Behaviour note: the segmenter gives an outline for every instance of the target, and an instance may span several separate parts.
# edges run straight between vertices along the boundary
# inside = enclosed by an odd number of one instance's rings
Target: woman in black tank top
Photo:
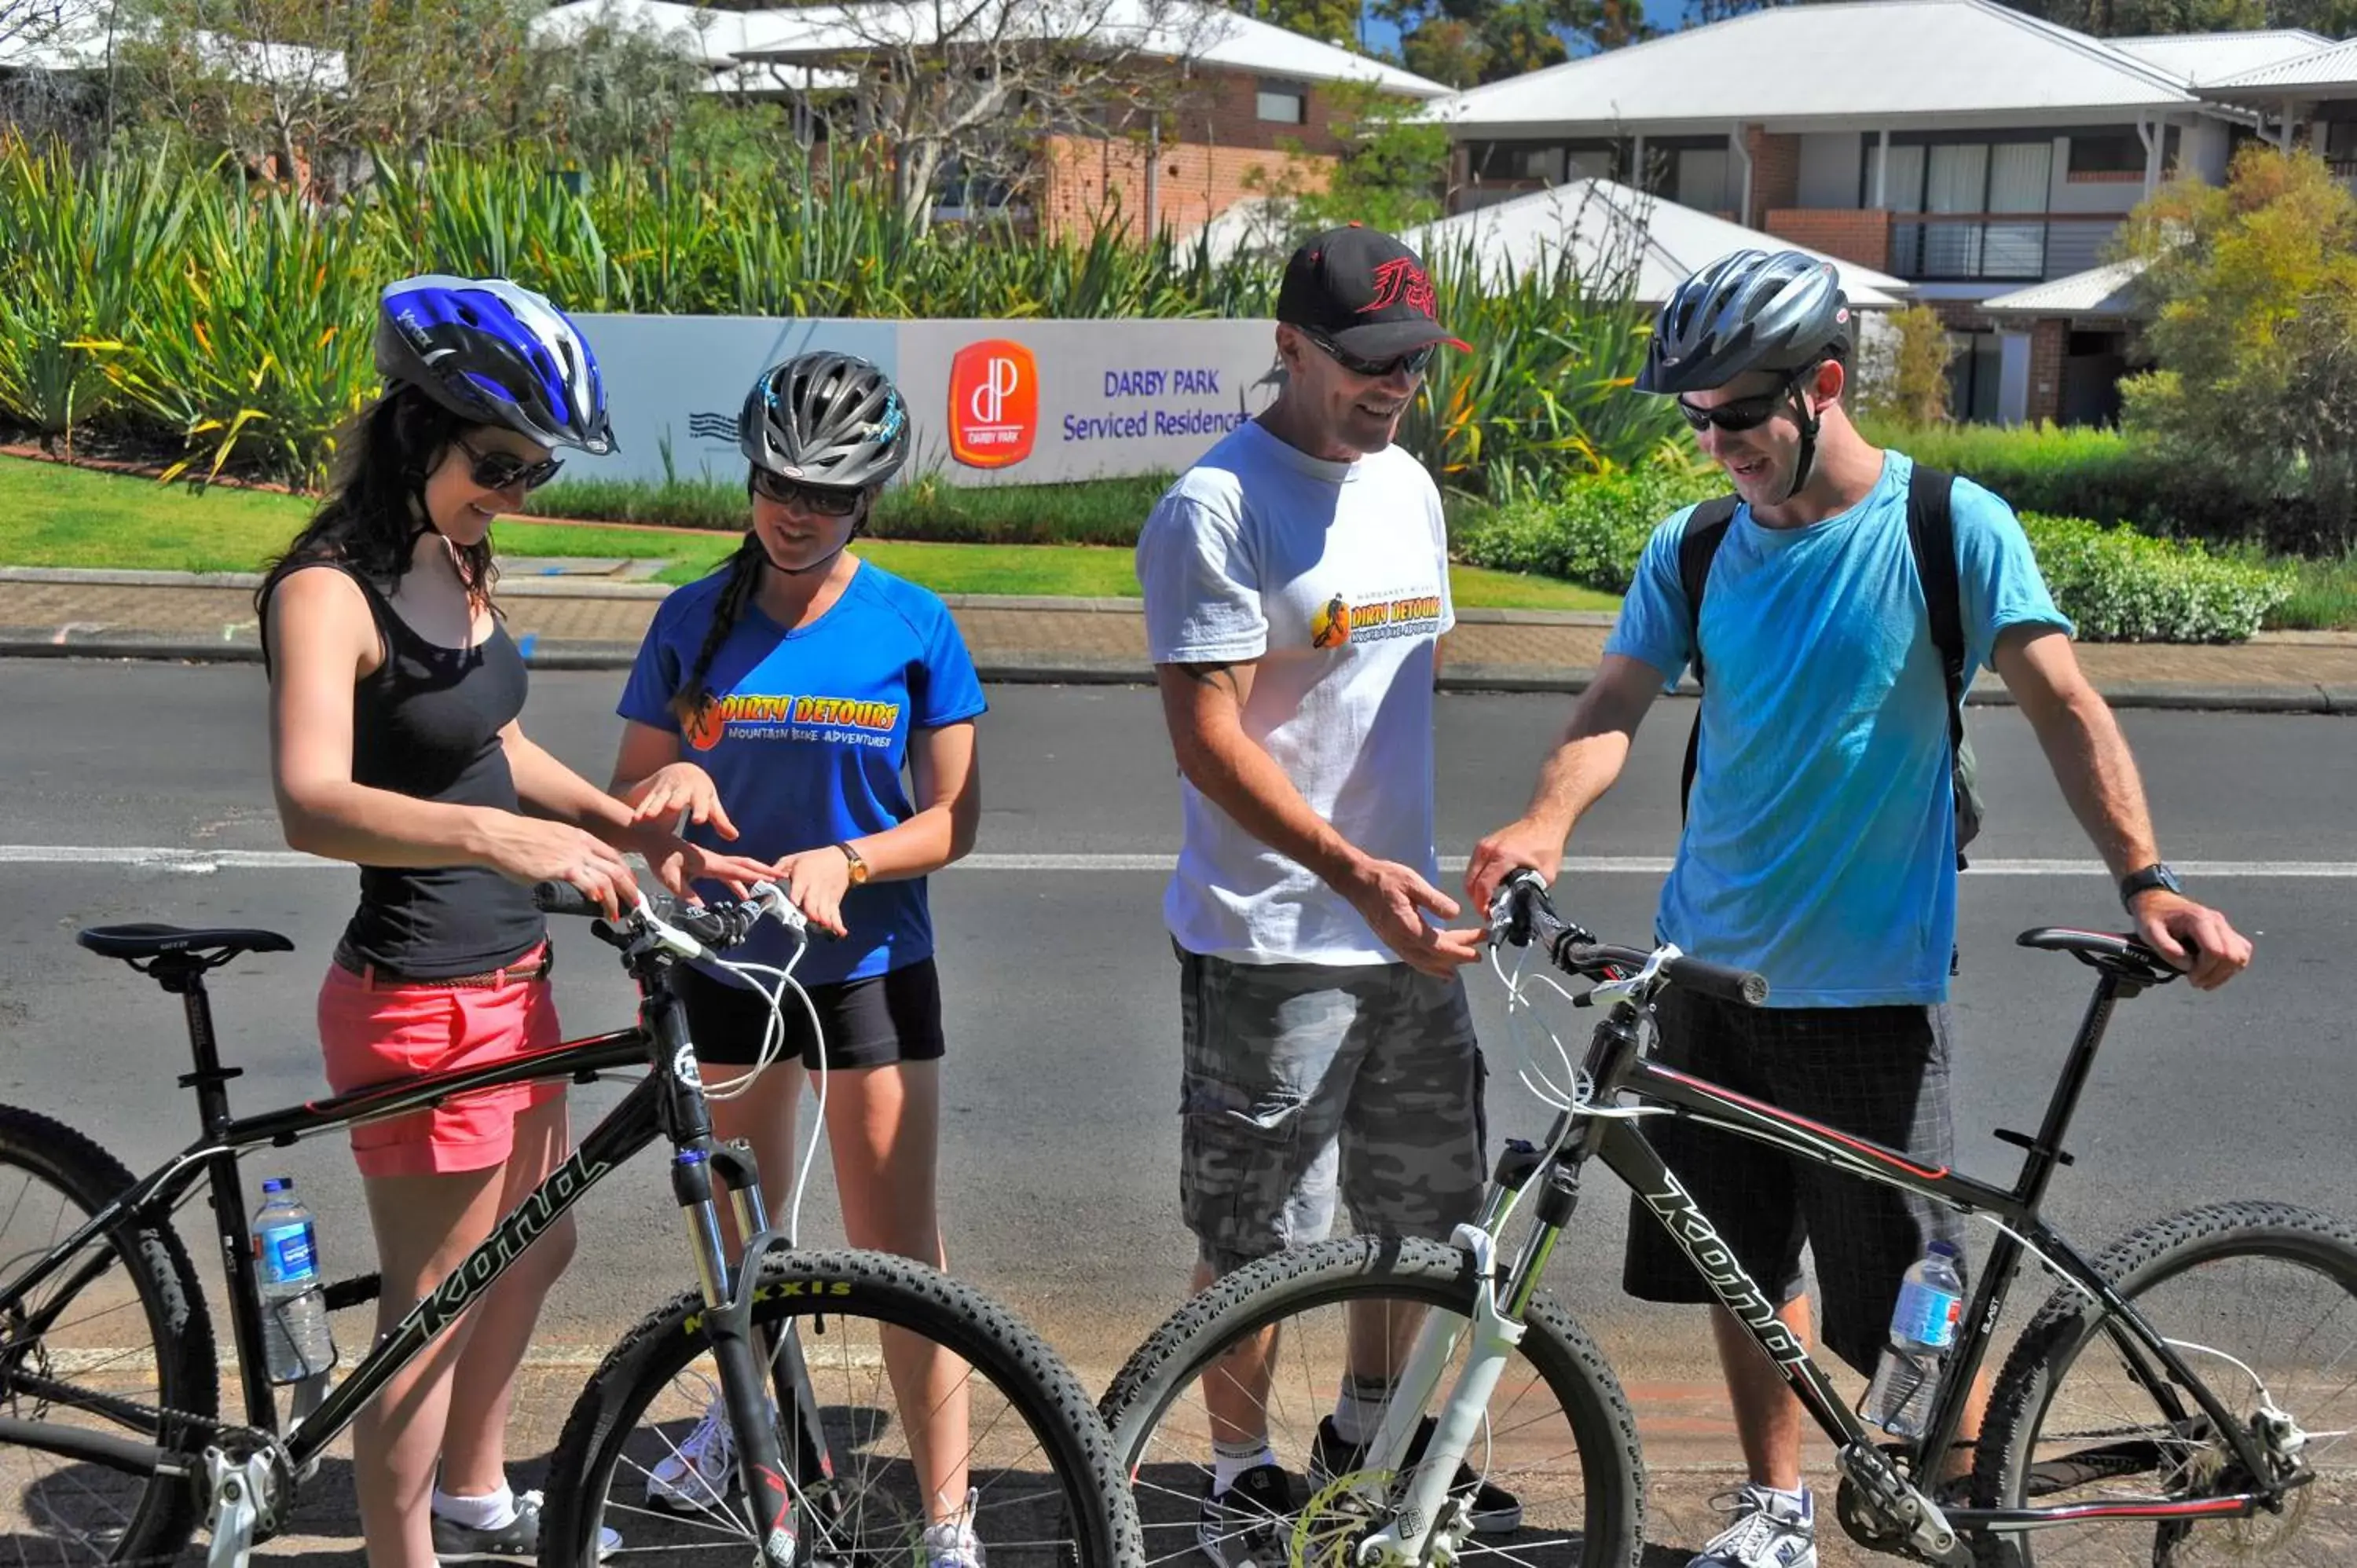
[[[393,1077],[485,1061],[556,1043],[543,923],[527,889],[544,878],[567,882],[610,906],[637,897],[625,848],[640,851],[683,890],[689,876],[748,882],[766,868],[700,851],[632,823],[632,812],[525,737],[519,724],[527,671],[491,604],[490,523],[555,471],[558,444],[600,454],[611,446],[595,360],[572,324],[540,296],[500,282],[427,277],[389,286],[381,306],[375,352],[387,391],[345,435],[330,498],[268,575],[257,596],[271,682],[274,786],[288,845],[359,865],[359,901],[321,991],[319,1012],[327,1078],[339,1093]],[[513,1379],[544,1296],[575,1247],[569,1217],[550,1229],[482,1302],[389,1385],[354,1426],[355,1477],[371,1568],[433,1568],[439,1556],[534,1555],[539,1498],[511,1492],[504,1476],[504,1429]],[[490,1091],[352,1133],[383,1274],[378,1332],[386,1331],[571,1150],[561,1084]]]

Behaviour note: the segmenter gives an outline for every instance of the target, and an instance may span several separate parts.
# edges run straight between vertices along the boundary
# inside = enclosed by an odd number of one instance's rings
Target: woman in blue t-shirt
[[[839,941],[814,943],[797,972],[819,1015],[821,1039],[798,1006],[783,1010],[786,1036],[774,1066],[742,1097],[711,1104],[718,1135],[748,1137],[773,1194],[794,1176],[795,1105],[805,1071],[827,1068],[826,1120],[846,1234],[851,1243],[945,1265],[936,1210],[942,1014],[923,877],[970,851],[980,812],[974,721],[986,705],[958,628],[938,597],[845,553],[910,445],[904,403],[882,371],[860,359],[823,352],[802,355],[761,374],[740,411],[737,436],[748,460],[752,528],[725,567],[668,597],[645,639],[619,709],[626,723],[613,787],[647,822],[687,815],[689,839],[771,862],[794,902]],[[967,1410],[961,1363],[931,1345],[888,1336],[885,1358],[927,1499],[929,1568],[981,1568],[966,1496]],[[679,985],[707,1086],[731,1081],[758,1060],[771,1015],[766,999],[726,978],[683,971]],[[694,1511],[725,1496],[737,1477],[717,1402],[687,1443],[650,1474],[649,1502]],[[785,934],[769,925],[741,958],[775,964],[785,957]]]

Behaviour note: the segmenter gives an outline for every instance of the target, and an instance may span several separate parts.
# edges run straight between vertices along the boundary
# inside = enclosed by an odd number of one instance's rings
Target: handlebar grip
[[[533,903],[544,914],[598,918],[605,913],[604,907],[569,883],[554,880],[537,882],[533,890]]]
[[[1757,1007],[1764,1004],[1769,993],[1769,983],[1759,973],[1682,956],[1669,961],[1663,971],[1673,984],[1732,1003]]]

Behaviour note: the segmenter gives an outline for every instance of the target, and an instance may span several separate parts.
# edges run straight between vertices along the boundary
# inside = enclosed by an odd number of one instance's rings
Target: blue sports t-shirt
[[[915,814],[901,778],[911,731],[971,720],[987,708],[971,658],[947,607],[932,593],[862,562],[836,603],[814,623],[791,632],[748,603],[714,657],[705,682],[714,703],[681,753],[710,773],[740,838],[726,843],[707,827],[689,829],[695,843],[765,860],[885,831]],[[842,909],[848,938],[835,942],[815,934],[796,975],[806,984],[863,979],[920,961],[934,950],[923,878],[866,884],[847,889]],[[682,726],[668,707],[704,644],[726,577],[726,570],[674,592],[662,604],[643,642],[618,709],[623,718],[679,735]],[[791,944],[782,929],[767,920],[734,958],[780,964]]]
[[[1803,529],[1768,530],[1739,507],[1712,564],[1700,626],[1706,663],[1698,767],[1678,854],[1657,914],[1660,937],[1704,959],[1759,971],[1770,982],[1770,1006],[1814,1007],[1935,1003],[1946,998],[1955,922],[1955,837],[1944,685],[1905,517],[1912,460],[1889,452],[1877,487],[1853,509]],[[1988,490],[1959,478],[1951,498],[1969,683],[2004,629],[2027,623],[2072,630],[2051,599],[2014,512]],[[1689,511],[1671,518],[1653,532],[1605,651],[1644,660],[1673,684],[1691,660],[1690,614],[1677,561]]]

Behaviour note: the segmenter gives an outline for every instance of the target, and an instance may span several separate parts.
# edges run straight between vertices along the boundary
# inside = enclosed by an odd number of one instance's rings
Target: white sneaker
[[[963,1507],[953,1519],[930,1527],[923,1532],[920,1547],[924,1568],[986,1568],[986,1552],[972,1526],[978,1501],[978,1490],[970,1490]]]
[[[739,1483],[737,1466],[724,1401],[715,1397],[686,1440],[648,1471],[645,1500],[650,1507],[674,1513],[700,1513],[725,1507]]]
[[[1787,1499],[1757,1484],[1747,1484],[1738,1491],[1713,1498],[1714,1506],[1733,1515],[1730,1523],[1689,1562],[1688,1568],[1816,1568],[1818,1560],[1813,1542],[1813,1499],[1804,1487],[1797,1508]]]

